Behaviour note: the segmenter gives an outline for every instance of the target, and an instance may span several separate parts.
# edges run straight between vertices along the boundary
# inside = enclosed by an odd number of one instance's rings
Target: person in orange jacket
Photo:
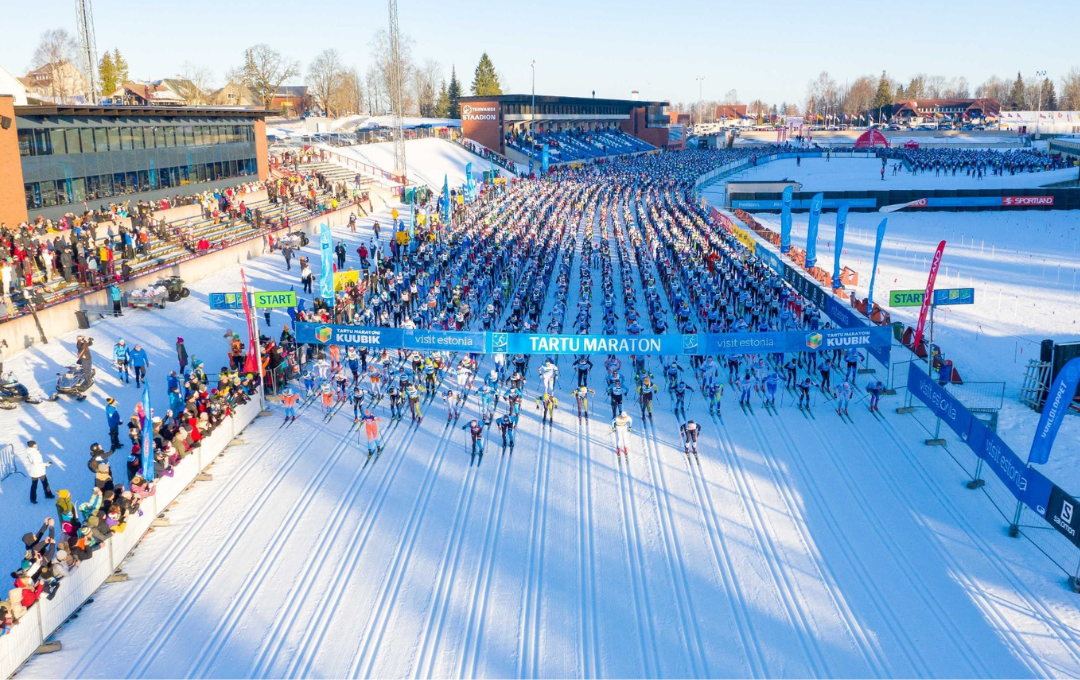
[[[367,437],[368,455],[370,456],[383,450],[383,445],[379,435],[378,424],[381,419],[373,415],[372,410],[365,410],[363,417],[365,432]]]
[[[286,387],[281,396],[282,402],[285,412],[285,417],[284,422],[287,423],[291,420],[295,422],[296,418],[295,406],[299,395],[290,387]]]

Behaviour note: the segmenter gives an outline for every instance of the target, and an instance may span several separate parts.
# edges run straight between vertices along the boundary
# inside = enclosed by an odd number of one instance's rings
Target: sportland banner
[[[867,301],[867,309],[872,311],[873,305],[873,294],[879,258],[887,225],[887,218],[883,218],[877,229],[876,240],[871,277]]]
[[[1048,461],[1053,444],[1059,429],[1069,409],[1080,382],[1080,357],[1074,357],[1063,366],[1048,392],[1039,423],[1029,454],[1028,464],[1044,464]]]
[[[849,208],[847,205],[842,205],[838,211],[836,221],[836,238],[833,273],[832,286],[834,290],[842,287],[840,272],[841,268],[840,262]]]
[[[940,265],[946,241],[942,240],[938,245],[931,263],[927,283],[913,340],[912,347],[918,348],[924,331],[927,313],[930,308],[933,297],[933,292],[936,275]]]
[[[818,193],[812,198],[811,203],[808,229],[807,236],[807,245],[805,263],[807,269],[813,269],[816,264],[816,247],[823,197],[823,193]]]
[[[327,223],[320,223],[320,248],[321,258],[319,286],[319,296],[328,302],[332,308],[335,298],[334,287],[334,275],[332,241],[331,229]]]
[[[424,350],[463,351],[479,353],[542,354],[688,355],[812,352],[852,348],[888,348],[891,342],[891,328],[873,327],[761,333],[635,335],[564,335],[412,330],[299,322],[295,325],[297,342],[314,344]]]
[[[791,241],[792,218],[791,211],[792,207],[793,187],[789,186],[783,190],[782,197],[781,228],[781,239],[780,250],[781,254],[785,254],[789,252]]]

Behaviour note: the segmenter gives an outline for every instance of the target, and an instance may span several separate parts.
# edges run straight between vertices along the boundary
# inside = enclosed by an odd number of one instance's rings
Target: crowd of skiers
[[[1048,171],[1069,167],[1069,161],[1059,153],[1052,153],[1027,148],[1001,151],[992,149],[969,149],[948,147],[908,149],[897,147],[890,149],[882,149],[877,152],[883,158],[889,158],[901,161],[915,174],[931,172],[955,176],[959,174],[981,178],[988,175],[1014,175],[1018,173]]]

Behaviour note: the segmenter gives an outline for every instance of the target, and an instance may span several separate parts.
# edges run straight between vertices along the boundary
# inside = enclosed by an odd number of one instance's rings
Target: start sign
[[[924,290],[901,290],[897,291],[890,291],[889,307],[908,307],[921,306],[924,295]]]
[[[295,291],[284,291],[282,292],[256,292],[252,293],[255,308],[259,309],[276,308],[292,308],[297,306],[297,299]]]

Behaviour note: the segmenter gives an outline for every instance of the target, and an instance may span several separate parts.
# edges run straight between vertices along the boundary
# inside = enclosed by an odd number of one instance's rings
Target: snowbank
[[[471,162],[475,176],[491,168],[490,162],[453,143],[436,138],[405,141],[407,176],[413,182],[427,185],[441,192],[445,175],[451,187],[459,186],[465,182],[465,165]],[[346,147],[334,147],[329,149],[333,152],[391,172],[394,166],[393,142],[384,142]],[[504,169],[494,167],[505,176],[510,176]]]

